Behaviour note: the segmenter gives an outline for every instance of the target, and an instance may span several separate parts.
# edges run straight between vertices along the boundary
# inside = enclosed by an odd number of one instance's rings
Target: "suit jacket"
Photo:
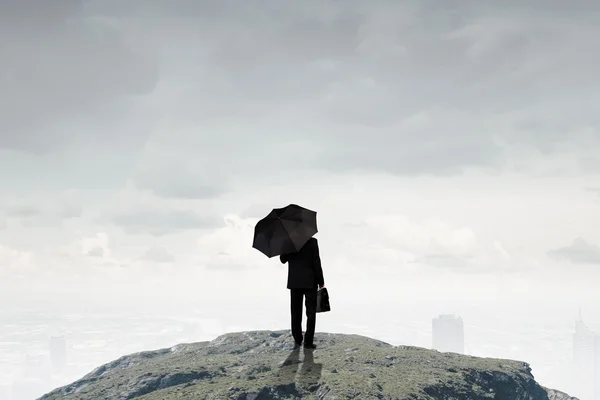
[[[280,261],[284,263],[288,262],[288,276],[287,289],[295,288],[316,289],[318,284],[324,285],[324,281],[319,252],[318,242],[316,238],[312,238],[297,252],[280,256]]]

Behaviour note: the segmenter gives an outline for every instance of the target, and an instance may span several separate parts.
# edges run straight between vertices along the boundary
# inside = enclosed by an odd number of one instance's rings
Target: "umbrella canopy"
[[[279,255],[293,253],[299,251],[309,239],[317,233],[316,212],[299,206],[295,204],[291,204],[285,207],[273,209],[266,217],[262,219],[256,224],[255,229],[253,243],[253,247],[260,251],[270,258]]]

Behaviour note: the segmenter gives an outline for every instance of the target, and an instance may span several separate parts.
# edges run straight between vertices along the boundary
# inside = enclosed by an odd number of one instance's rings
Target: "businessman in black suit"
[[[291,329],[296,345],[301,346],[304,338],[304,347],[310,349],[316,348],[313,342],[316,322],[317,290],[317,286],[320,288],[324,287],[324,281],[319,252],[318,242],[316,238],[312,238],[297,252],[280,256],[280,261],[284,263],[288,262],[288,279],[287,288],[290,289],[291,297]],[[303,297],[305,300],[307,323],[306,331],[303,339],[302,332],[302,307]]]

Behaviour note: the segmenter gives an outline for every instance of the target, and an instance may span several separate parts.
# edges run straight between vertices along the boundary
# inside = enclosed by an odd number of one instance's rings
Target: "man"
[[[288,262],[288,279],[287,288],[290,289],[291,299],[291,329],[296,345],[301,346],[304,339],[304,347],[310,349],[315,349],[316,347],[313,342],[316,322],[317,286],[320,288],[324,287],[324,281],[319,252],[318,242],[316,238],[312,238],[297,252],[280,256],[280,261],[284,263]],[[307,323],[306,331],[303,339],[302,332],[302,324],[303,296],[305,300]]]

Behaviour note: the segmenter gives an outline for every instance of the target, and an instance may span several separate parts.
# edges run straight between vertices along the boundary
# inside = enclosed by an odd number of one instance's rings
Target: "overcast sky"
[[[65,298],[71,305],[89,302],[116,304],[125,298],[145,304],[195,300],[239,307],[258,303],[287,313],[286,267],[251,248],[254,223],[273,209],[293,202],[317,211],[324,278],[336,307],[371,300],[447,304],[461,303],[527,301],[571,306],[595,304],[600,270],[600,98],[596,68],[600,60],[600,6],[595,1],[479,1],[411,2],[305,0],[291,3],[276,1],[101,0],[0,1],[0,291],[3,301],[47,304]],[[289,327],[286,315],[280,329]]]

